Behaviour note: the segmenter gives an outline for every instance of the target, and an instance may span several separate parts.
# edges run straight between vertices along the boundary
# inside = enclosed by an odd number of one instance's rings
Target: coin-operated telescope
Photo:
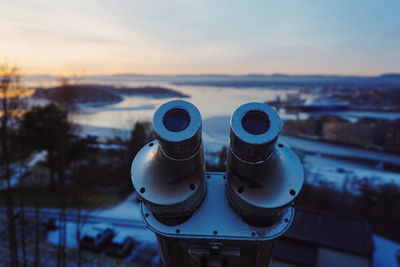
[[[132,183],[142,202],[141,206],[143,218],[149,229],[155,233],[161,249],[163,264],[168,267],[209,266],[233,266],[237,267],[268,266],[272,257],[273,241],[288,229],[293,219],[294,213],[293,200],[299,193],[303,184],[304,176],[302,165],[293,151],[285,145],[277,141],[281,127],[281,121],[278,115],[270,106],[260,103],[250,103],[240,106],[231,117],[230,130],[230,140],[226,172],[205,172],[204,151],[201,136],[201,117],[197,108],[187,101],[174,100],[161,105],[154,114],[153,127],[157,140],[151,142],[141,149],[132,163]]]

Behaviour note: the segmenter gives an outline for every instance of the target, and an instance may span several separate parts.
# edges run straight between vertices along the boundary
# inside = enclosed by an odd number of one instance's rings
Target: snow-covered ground
[[[27,171],[38,163],[42,161],[46,160],[47,154],[46,150],[34,153],[24,164],[12,164],[11,167],[11,176],[9,180],[9,185],[10,187],[14,187],[16,185],[20,182],[21,178]],[[4,178],[0,182],[0,190],[6,189],[8,187],[7,182]]]
[[[124,147],[120,145],[114,144],[97,144],[97,147],[102,150],[120,150],[124,149]]]
[[[400,244],[390,240],[377,235],[373,235],[374,250],[373,255],[373,267],[393,267],[400,266]]]
[[[78,224],[75,222],[66,222],[66,246],[69,247],[78,247],[77,231],[79,228]],[[47,235],[47,241],[53,244],[58,245],[59,243],[59,237],[60,231],[56,230],[52,231],[49,231]],[[61,225],[57,222],[56,225],[58,227]]]
[[[371,167],[371,166],[349,161],[329,158],[318,155],[305,155],[303,158],[304,168],[307,173],[306,178],[306,182],[313,184],[318,184],[321,182],[327,182],[332,186],[340,190],[345,184],[347,190],[357,194],[357,191],[352,191],[356,189],[351,187],[351,182],[355,180],[363,179],[365,178],[377,184],[390,183],[400,184],[400,173],[394,172],[384,171],[378,168]]]
[[[28,161],[26,165],[28,166],[26,167],[32,167],[38,163],[46,160],[47,155],[47,151],[42,151],[35,153]]]
[[[140,209],[140,205],[137,203],[135,194],[134,193],[116,206],[106,209],[101,209],[90,212],[83,212],[87,216],[93,216],[125,220],[131,220],[143,223],[143,227],[132,227],[117,225],[113,225],[117,233],[133,237],[137,242],[151,244],[156,244],[156,239],[154,234],[146,228],[142,220]],[[66,243],[68,247],[78,247],[77,230],[80,229],[82,235],[95,223],[83,223],[79,225],[75,222],[67,222],[67,235]],[[58,244],[59,238],[59,230],[55,230],[48,233],[47,241],[54,244]]]
[[[399,266],[396,258],[397,252],[400,258],[400,244],[374,234],[372,237],[374,249],[373,254],[373,266],[376,267]],[[136,201],[136,197],[133,194],[122,202],[112,208],[91,212],[90,215],[101,216],[125,220],[141,220],[141,216],[139,206]],[[116,232],[125,235],[131,236],[138,242],[142,244],[156,245],[156,240],[155,236],[151,231],[144,227],[135,228],[131,227],[115,226]],[[68,247],[78,247],[77,230],[78,225],[74,222],[67,222],[66,226],[67,230],[67,235],[66,243]],[[47,241],[57,245],[59,238],[59,230],[48,232]],[[81,228],[81,237],[85,230],[92,226],[94,224],[84,224]]]
[[[355,159],[371,161],[372,162],[378,162],[389,163],[395,165],[400,165],[400,155],[397,155],[383,152],[364,149],[345,146],[341,145],[333,144],[311,140],[306,139],[297,137],[287,136],[280,136],[279,140],[285,143],[291,147],[307,152],[312,153],[318,153],[324,155],[328,155],[342,158],[346,158],[350,160],[355,160]]]
[[[115,219],[127,219],[132,220],[139,221],[144,224],[142,220],[140,206],[136,199],[135,193],[125,199],[124,201],[113,207],[108,209],[97,210],[89,214],[96,216],[109,217]],[[150,243],[157,243],[155,236],[151,231],[146,228],[132,228],[128,227],[116,226],[116,230],[117,232],[132,236],[136,240],[141,242]]]
[[[117,205],[111,208],[106,209],[102,209],[96,210],[90,213],[90,215],[98,216],[111,217],[116,219],[120,218],[124,219],[128,219],[140,221],[141,220],[141,216],[140,205],[137,203],[135,194],[132,194],[127,198],[123,201]]]
[[[117,234],[118,233],[126,236],[130,236],[134,238],[136,242],[150,244],[156,245],[157,241],[155,235],[151,231],[146,228],[136,228],[120,226],[115,226],[114,224],[114,228]],[[87,223],[83,225],[79,226],[76,222],[66,222],[66,247],[72,247],[77,248],[79,244],[78,243],[78,239],[77,230],[80,229],[81,233],[81,238],[85,233],[85,231],[95,224],[91,223]],[[58,246],[59,242],[59,235],[60,233],[58,229],[48,232],[47,237],[47,241]],[[59,224],[56,225],[59,226]]]

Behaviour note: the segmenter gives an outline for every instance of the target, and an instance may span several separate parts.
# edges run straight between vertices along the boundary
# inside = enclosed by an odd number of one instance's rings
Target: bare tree
[[[11,165],[10,144],[9,133],[10,135],[11,124],[15,121],[15,117],[20,110],[20,97],[24,92],[23,88],[20,82],[20,74],[18,68],[9,66],[7,63],[0,64],[0,72],[1,110],[0,130],[1,146],[1,161],[7,185],[7,188],[5,196],[6,210],[8,222],[8,238],[10,257],[10,266],[19,266],[18,255],[18,246],[16,224],[14,214],[14,202],[11,185]]]
[[[76,231],[75,233],[77,241],[80,242],[81,238],[82,213],[81,187],[80,186],[79,181],[84,178],[80,173],[79,167],[79,163],[74,163],[73,162],[72,167],[74,174],[72,182],[73,182],[74,202],[75,207],[76,211]],[[81,267],[82,261],[82,252],[80,246],[78,246],[77,260],[76,265],[77,267]]]
[[[152,139],[153,132],[152,131],[150,122],[147,122],[137,121],[131,131],[131,134],[128,145],[128,149],[129,157],[134,157],[137,153],[146,143],[147,142]]]
[[[65,152],[66,142],[66,138],[67,132],[65,135],[61,137],[62,144],[65,144],[60,146],[58,151],[57,166],[57,172],[59,181],[60,205],[60,210],[59,223],[60,227],[59,232],[58,256],[58,266],[65,267],[66,265],[66,204],[65,185],[66,187],[65,180],[65,171],[66,167],[65,165],[66,161],[65,157],[66,151]]]
[[[20,82],[20,74],[17,67],[11,67],[6,63],[2,63],[0,66],[0,78],[1,102],[0,106],[1,114],[0,127],[1,149],[1,162],[3,167],[4,177],[7,184],[7,188],[5,196],[6,209],[8,224],[8,239],[10,255],[10,266],[19,266],[18,257],[18,246],[16,226],[14,214],[14,200],[12,192],[10,178],[11,180],[11,158],[9,133],[16,116],[20,110],[20,95],[23,94],[23,88]]]
[[[41,236],[40,227],[40,201],[41,195],[38,191],[38,175],[39,177],[37,170],[35,170],[34,173],[34,184],[36,189],[35,192],[35,200],[34,207],[35,213],[34,217],[35,225],[35,240],[34,261],[34,267],[39,267],[40,265],[40,240]]]
[[[25,221],[25,213],[24,194],[24,190],[23,179],[25,178],[25,174],[22,174],[20,178],[20,182],[21,186],[20,186],[18,191],[19,193],[19,226],[20,238],[22,253],[23,258],[22,259],[22,266],[25,267],[27,266],[27,255],[26,242]],[[26,166],[22,166],[23,169]]]
[[[19,129],[22,140],[30,150],[46,150],[50,181],[50,186],[51,190],[57,190],[60,202],[59,225],[59,245],[57,249],[57,258],[58,266],[65,266],[66,256],[65,252],[66,242],[66,221],[65,210],[66,206],[65,197],[65,171],[67,166],[66,157],[66,151],[71,133],[71,127],[68,118],[68,111],[53,104],[41,107],[41,106],[34,107],[24,114],[20,122]]]

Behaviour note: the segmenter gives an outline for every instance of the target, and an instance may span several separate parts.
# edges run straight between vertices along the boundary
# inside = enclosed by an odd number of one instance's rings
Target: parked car
[[[93,224],[88,230],[84,232],[81,239],[79,243],[81,249],[85,249],[94,251],[98,252],[104,249],[112,239],[113,238],[115,234],[115,230],[113,226],[108,224]]]
[[[106,252],[109,255],[119,257],[126,257],[131,251],[134,245],[134,241],[133,238],[124,234],[119,233],[114,236],[114,237],[108,246]]]

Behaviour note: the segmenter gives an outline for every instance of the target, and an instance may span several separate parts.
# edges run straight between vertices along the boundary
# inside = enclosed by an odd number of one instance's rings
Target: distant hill
[[[71,104],[80,104],[103,105],[121,102],[123,100],[123,96],[132,96],[136,95],[145,96],[153,98],[190,97],[174,90],[161,87],[149,87],[151,86],[130,88],[131,87],[123,87],[119,88],[114,86],[108,85],[84,84],[79,85],[71,85],[48,88],[37,88],[34,93],[33,97],[47,99],[58,103]]]
[[[294,75],[274,74],[272,75],[254,75],[222,76],[217,76],[196,78],[184,79],[172,82],[173,84],[180,85],[208,86],[235,87],[243,88],[250,87],[310,87],[323,86],[360,87],[394,86],[400,87],[400,78],[397,77],[397,74],[391,74],[373,77],[374,76],[344,76],[322,75]]]
[[[360,86],[365,87],[388,86],[400,86],[400,80],[396,74],[386,74],[379,76],[352,76],[330,75],[289,75],[281,73],[271,74],[272,75],[260,74],[234,75],[220,74],[181,75],[150,75],[128,74],[123,74],[103,76],[90,76],[86,79],[92,80],[123,82],[154,82],[169,83],[177,85],[209,86],[246,88],[247,87],[285,87],[296,86],[300,87],[307,86],[313,87],[318,86],[344,86],[349,87]]]
[[[400,80],[400,73],[392,73],[388,74],[384,74],[379,77],[382,78],[396,79]]]
[[[154,98],[165,98],[176,97],[185,98],[190,96],[174,90],[156,86],[146,86],[144,87],[127,88],[125,87],[119,88],[115,88],[114,87],[113,92],[120,94],[127,95],[141,95],[150,96]]]

